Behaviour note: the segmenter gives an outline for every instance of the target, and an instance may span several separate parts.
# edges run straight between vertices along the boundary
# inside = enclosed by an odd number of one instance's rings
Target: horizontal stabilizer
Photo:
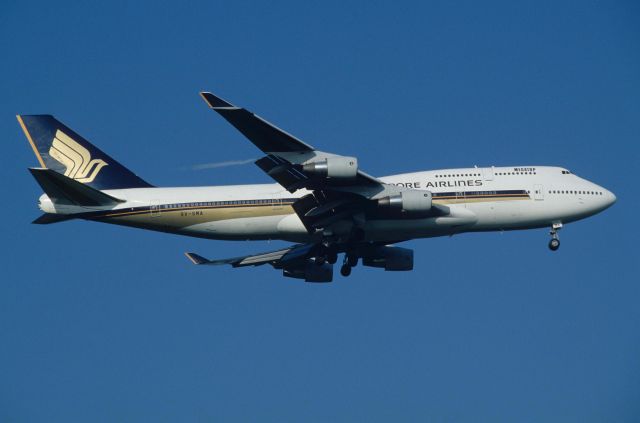
[[[67,215],[48,213],[44,213],[32,222],[34,224],[51,224],[73,219],[73,215]]]
[[[70,204],[82,206],[111,206],[125,201],[113,197],[89,186],[67,177],[51,169],[31,168],[29,170],[43,190],[54,203]]]

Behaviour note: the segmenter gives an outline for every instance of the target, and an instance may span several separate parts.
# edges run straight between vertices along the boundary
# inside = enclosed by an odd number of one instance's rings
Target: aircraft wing
[[[374,267],[383,267],[387,270],[411,270],[413,266],[413,250],[372,242],[357,242],[349,245],[336,245],[332,260],[327,254],[326,246],[321,243],[298,244],[279,250],[257,254],[224,259],[209,260],[195,253],[185,253],[188,259],[196,265],[223,265],[227,264],[233,267],[255,266],[270,264],[273,268],[282,270],[285,277],[303,279],[307,282],[315,282],[324,283],[333,281],[333,264],[337,259],[337,253],[348,251],[353,257],[362,257],[364,265]],[[394,260],[392,264],[387,264],[387,259]],[[345,258],[345,263],[351,262]],[[347,264],[352,267],[356,264]],[[348,265],[343,263],[343,267]]]
[[[231,258],[209,260],[195,253],[189,252],[185,254],[190,261],[197,265],[223,265],[228,264],[234,267],[257,266],[265,264],[270,264],[277,268],[282,268],[296,264],[301,260],[307,259],[312,251],[317,246],[314,244],[297,244],[286,248],[269,252]]]
[[[237,129],[263,152],[267,155],[255,162],[258,166],[286,189],[291,192],[304,188],[312,190],[327,187],[358,185],[374,186],[382,184],[377,179],[363,172],[357,168],[357,159],[319,151],[292,135],[245,109],[234,105],[227,101],[209,92],[201,92],[200,94],[210,108],[217,112]],[[335,168],[335,164],[342,167],[338,171],[339,175],[329,170],[329,175],[322,175],[327,166]],[[350,177],[340,177],[353,170],[353,175],[345,175]]]

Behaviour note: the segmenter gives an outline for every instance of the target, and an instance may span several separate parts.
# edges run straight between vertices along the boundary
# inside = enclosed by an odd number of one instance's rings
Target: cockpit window
[[[571,172],[567,170],[562,170],[562,174],[570,174]]]

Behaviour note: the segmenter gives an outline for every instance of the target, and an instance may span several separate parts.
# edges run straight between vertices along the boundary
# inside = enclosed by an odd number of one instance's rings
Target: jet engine
[[[303,279],[307,282],[323,283],[332,282],[333,276],[333,265],[328,263],[324,263],[321,265],[317,264],[313,258],[308,260],[303,264],[298,267],[290,267],[283,269],[283,276],[299,279]]]
[[[319,161],[304,164],[302,168],[304,172],[316,176],[341,179],[351,179],[356,177],[358,170],[358,165],[357,158],[351,157],[337,156],[339,157],[329,157]]]
[[[378,200],[378,206],[387,209],[403,211],[411,213],[428,212],[432,206],[432,194],[430,191],[422,190],[407,190],[391,196],[384,197]]]
[[[362,262],[364,266],[383,268],[387,271],[408,271],[413,269],[413,250],[399,247],[384,246],[379,248],[372,253],[362,258]]]

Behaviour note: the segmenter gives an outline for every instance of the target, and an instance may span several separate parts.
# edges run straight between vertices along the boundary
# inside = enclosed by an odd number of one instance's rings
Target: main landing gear
[[[351,274],[352,268],[356,266],[358,261],[358,257],[356,255],[345,253],[343,263],[341,267],[340,272],[342,276],[347,277]]]
[[[551,251],[555,251],[559,249],[560,245],[560,241],[557,233],[562,227],[562,223],[554,223],[551,229],[550,234],[552,238],[549,242],[548,246]]]
[[[317,245],[313,253],[315,265],[322,266],[326,263],[332,265],[336,263],[338,259],[339,250],[332,240],[326,240]],[[341,264],[340,272],[342,276],[347,277],[351,274],[352,268],[357,265],[359,258],[355,249],[354,248],[350,248],[345,251],[342,266]],[[364,236],[364,231],[361,229],[357,229],[352,232],[351,239],[363,240]]]
[[[325,262],[333,265],[337,262],[338,254],[336,250],[329,245],[324,245],[324,244],[320,246],[317,252],[315,263],[322,266]]]

